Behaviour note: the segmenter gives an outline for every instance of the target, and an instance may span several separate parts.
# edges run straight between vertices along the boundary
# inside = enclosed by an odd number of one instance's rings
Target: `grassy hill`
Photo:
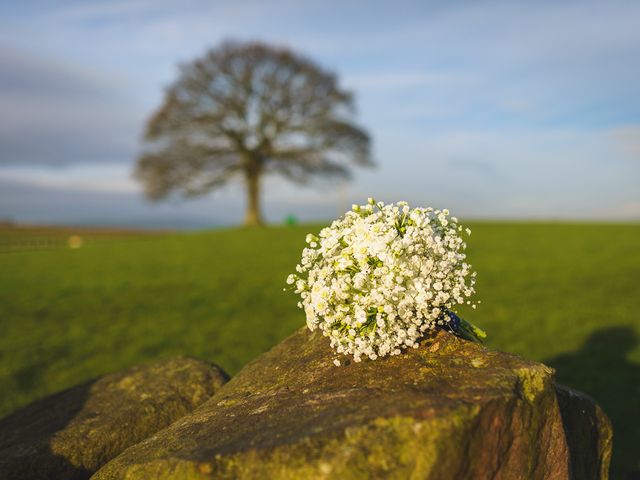
[[[125,367],[146,359],[175,354],[191,354],[214,361],[231,373],[305,323],[292,294],[282,292],[285,277],[293,270],[303,245],[305,232],[319,230],[314,226],[254,230],[234,229],[196,233],[154,233],[82,231],[82,248],[70,249],[66,241],[74,229],[1,229],[0,234],[0,416],[30,401],[100,374]],[[640,276],[640,225],[545,224],[539,223],[474,223],[468,256],[479,274],[477,287],[480,309],[462,313],[489,333],[487,345],[545,362],[557,368],[558,380],[594,395],[613,420],[615,433],[614,462],[618,472],[640,469],[636,445],[640,445],[640,296],[637,289]]]

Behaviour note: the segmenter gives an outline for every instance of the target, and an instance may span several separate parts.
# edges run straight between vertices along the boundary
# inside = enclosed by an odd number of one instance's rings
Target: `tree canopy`
[[[246,43],[228,42],[192,62],[181,65],[178,78],[166,91],[164,101],[148,122],[145,136],[146,148],[138,160],[135,175],[143,184],[148,197],[157,200],[174,193],[191,196],[204,194],[238,176],[245,179],[247,190],[247,211],[245,223],[258,224],[262,222],[260,207],[260,180],[266,174],[279,174],[293,181],[304,184],[317,177],[349,178],[351,165],[371,166],[369,134],[352,122],[354,111],[353,94],[339,87],[336,75],[323,69],[307,58],[288,49],[255,42]]]

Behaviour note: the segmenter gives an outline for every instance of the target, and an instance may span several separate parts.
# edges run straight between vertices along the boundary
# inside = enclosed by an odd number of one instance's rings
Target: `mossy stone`
[[[87,479],[103,465],[126,449],[166,427],[208,399],[228,380],[228,376],[217,366],[194,358],[177,357],[138,366],[122,372],[107,375],[40,400],[0,420],[0,480],[56,479]]]
[[[94,480],[177,479],[425,479],[482,478],[505,479],[560,479],[573,478],[572,448],[588,448],[568,438],[555,386],[553,370],[544,365],[482,347],[442,332],[422,341],[419,348],[406,350],[402,355],[336,367],[333,363],[336,355],[323,335],[302,329],[249,364],[207,402],[166,429],[122,453],[94,475]],[[597,468],[600,476],[605,478],[610,451],[608,422],[602,421],[587,432],[601,448],[594,453],[600,457],[594,464],[583,463],[585,469]],[[567,399],[562,408],[572,409],[572,399]]]

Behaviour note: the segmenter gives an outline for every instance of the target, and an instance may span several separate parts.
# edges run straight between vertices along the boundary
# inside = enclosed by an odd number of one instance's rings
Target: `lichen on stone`
[[[131,448],[97,472],[95,480],[159,478],[192,479],[261,479],[338,478],[342,479],[409,478],[449,479],[454,478],[568,478],[572,467],[551,368],[467,342],[442,331],[422,341],[419,347],[398,356],[335,367],[330,361],[335,357],[325,337],[301,329],[247,366],[199,409],[145,442]],[[601,453],[602,462],[608,462],[605,452]],[[161,477],[168,471],[173,477]]]

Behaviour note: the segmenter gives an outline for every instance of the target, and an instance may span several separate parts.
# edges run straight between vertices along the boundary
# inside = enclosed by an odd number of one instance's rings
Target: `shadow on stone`
[[[66,458],[53,452],[49,440],[59,432],[63,431],[82,410],[95,379],[33,403],[0,420],[0,432],[4,432],[0,440],[0,479],[34,478],[49,479],[51,472],[55,472],[60,478],[77,480],[89,478],[93,472],[74,465]],[[17,463],[8,459],[22,457],[28,453],[29,461]]]
[[[613,426],[613,453],[611,474],[612,478],[635,480],[640,479],[640,458],[638,450],[640,443],[640,365],[634,364],[627,359],[627,355],[638,345],[638,337],[633,328],[625,326],[595,330],[578,351],[557,356],[543,362],[556,369],[556,374],[558,382],[580,390],[589,394],[599,403],[610,418]]]
[[[212,396],[230,378],[219,367],[204,361],[187,357],[175,357],[140,365],[121,372],[113,373],[42,399],[0,420],[0,480],[63,479],[87,479],[103,465],[131,446],[143,440],[187,414]]]

